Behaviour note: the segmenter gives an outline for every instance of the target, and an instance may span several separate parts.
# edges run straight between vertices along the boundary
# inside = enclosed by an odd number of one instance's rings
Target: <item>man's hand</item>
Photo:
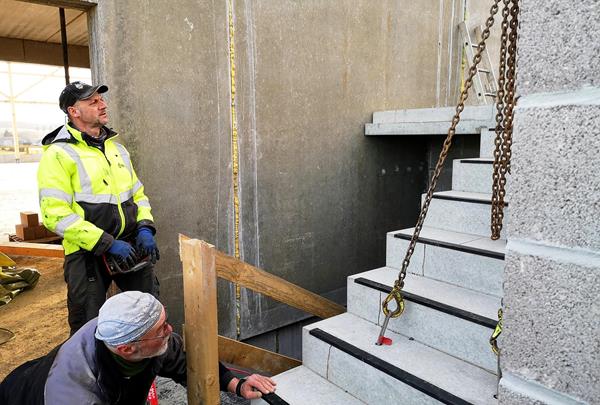
[[[149,228],[145,227],[141,227],[138,231],[136,241],[136,245],[139,251],[142,256],[149,256],[152,263],[155,264],[160,258],[159,251],[152,232]]]
[[[129,243],[119,240],[115,239],[112,244],[108,250],[108,253],[118,258],[118,260],[129,268],[134,266],[138,260],[136,255],[135,250]]]
[[[260,398],[264,394],[269,394],[275,391],[276,382],[270,378],[257,374],[252,374],[244,380],[241,386],[239,391],[242,397],[246,399],[253,399]]]

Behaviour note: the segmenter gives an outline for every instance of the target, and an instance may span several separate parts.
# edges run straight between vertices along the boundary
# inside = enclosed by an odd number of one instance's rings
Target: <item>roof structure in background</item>
[[[55,7],[13,0],[0,0],[0,60],[19,62],[48,64],[62,66],[62,59],[61,38],[59,9]],[[67,42],[69,46],[69,65],[79,67],[89,67],[87,16],[85,10],[73,9],[65,9],[65,16],[67,32]]]

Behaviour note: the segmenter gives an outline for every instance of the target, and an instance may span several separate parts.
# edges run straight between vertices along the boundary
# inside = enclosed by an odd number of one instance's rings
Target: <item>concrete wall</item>
[[[594,2],[523,0],[520,20],[518,93],[521,97],[517,103],[509,195],[512,221],[509,225],[505,279],[505,324],[502,340],[500,404],[546,404],[597,403],[600,396],[600,305],[598,301],[598,287],[600,283],[600,182],[597,175],[600,125],[600,50],[596,39],[600,34],[600,3]]]
[[[234,1],[237,122],[240,140],[241,251],[243,259],[313,291],[343,301],[346,275],[384,265],[385,232],[414,224],[420,197],[427,181],[427,139],[366,139],[362,133],[374,110],[440,106],[458,83],[450,62],[457,57],[454,23],[462,2],[433,0],[421,1],[264,1]],[[90,11],[90,47],[94,77],[110,86],[108,97],[112,124],[132,153],[136,167],[150,197],[157,225],[162,259],[157,267],[163,297],[176,324],[182,321],[182,284],[177,238],[179,232],[214,243],[220,250],[233,253],[233,230],[228,12],[227,2],[185,1],[171,4],[134,1],[101,2]],[[242,290],[241,337],[248,337],[300,320],[305,315]],[[219,288],[221,332],[231,336],[236,332],[234,289],[224,281]]]

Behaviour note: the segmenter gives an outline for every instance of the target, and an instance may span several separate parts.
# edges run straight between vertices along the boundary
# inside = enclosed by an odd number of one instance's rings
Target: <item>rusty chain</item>
[[[502,228],[506,181],[506,173],[510,173],[510,166],[513,124],[513,117],[515,102],[516,56],[516,47],[519,9],[518,0],[504,0],[500,61],[500,71],[498,79],[498,85],[495,145],[493,171],[491,225],[491,236],[493,240],[499,239]]]
[[[453,138],[455,134],[457,125],[460,121],[460,115],[464,108],[464,104],[468,97],[468,92],[472,85],[474,76],[477,74],[477,67],[482,58],[481,55],[486,47],[486,41],[490,35],[490,30],[494,23],[494,17],[498,11],[500,0],[495,0],[490,10],[490,15],[486,21],[481,40],[478,44],[477,51],[473,58],[473,62],[469,70],[468,76],[465,82],[459,98],[459,102],[456,108],[456,112],[453,118],[441,151],[422,207],[399,274],[390,293],[382,303],[382,310],[386,317],[378,342],[379,342],[385,331],[389,318],[396,318],[400,316],[404,309],[404,303],[401,291],[404,286],[404,281],[410,261],[412,255],[416,246],[440,174],[452,143]],[[388,309],[388,305],[393,299],[397,306],[393,312]]]

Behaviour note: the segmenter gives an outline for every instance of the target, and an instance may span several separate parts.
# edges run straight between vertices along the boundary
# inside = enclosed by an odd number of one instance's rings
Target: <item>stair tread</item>
[[[495,321],[497,318],[497,312],[501,305],[501,299],[495,296],[468,289],[418,275],[407,273],[405,281],[404,291],[418,296],[423,297],[441,304],[447,306]],[[391,288],[398,276],[398,269],[387,267],[383,267],[350,276],[349,278],[353,280],[360,278],[365,278],[387,286]]]
[[[313,404],[335,404],[364,405],[364,402],[361,401],[314,372],[305,366],[299,366],[273,377],[277,384],[275,393],[282,399],[291,405],[312,403]],[[260,400],[251,401],[252,405],[264,404],[267,402]]]
[[[446,190],[433,193],[434,197],[447,197],[454,198],[462,200],[471,200],[475,202],[482,202],[491,204],[492,197],[491,193],[486,193],[474,192],[455,190]],[[503,200],[507,203],[507,197]]]
[[[340,315],[304,327],[308,330],[318,329],[364,352],[368,353],[373,361],[385,363],[383,369],[397,368],[446,392],[474,404],[497,404],[493,396],[496,392],[497,378],[494,374],[453,357],[396,333],[389,331],[385,335],[393,340],[392,346],[376,346],[374,343],[381,329],[372,323],[349,313]]]
[[[506,239],[491,240],[488,236],[484,236],[434,228],[434,227],[423,226],[420,233],[419,238],[432,241],[437,241],[448,244],[478,249],[497,254],[504,254],[506,246]],[[391,234],[411,237],[414,231],[414,227],[391,232]]]

